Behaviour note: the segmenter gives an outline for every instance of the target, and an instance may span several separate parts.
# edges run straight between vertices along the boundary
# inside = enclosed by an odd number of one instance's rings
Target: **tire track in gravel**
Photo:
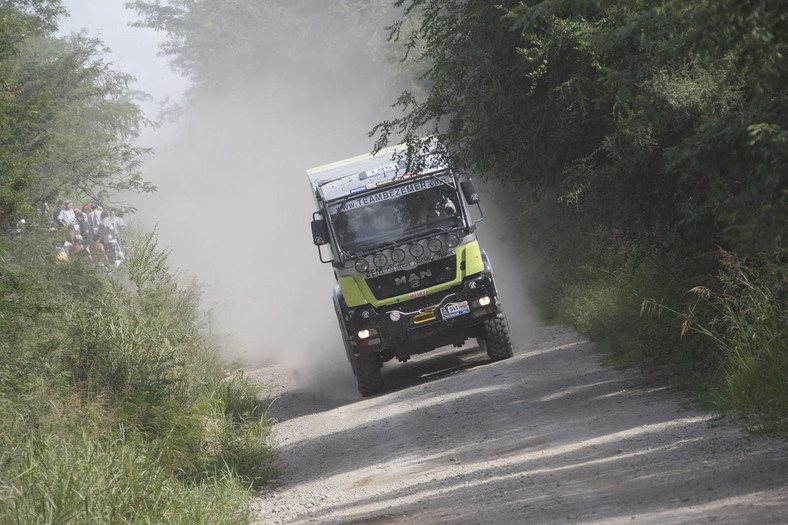
[[[291,524],[314,523],[357,524],[425,523],[430,524],[591,523],[788,523],[788,455],[785,440],[750,437],[728,425],[716,425],[712,415],[684,407],[678,392],[651,384],[637,372],[601,368],[591,345],[564,327],[536,328],[531,342],[516,350],[513,358],[493,364],[475,345],[423,355],[405,364],[385,365],[387,392],[364,400],[350,390],[313,393],[293,387],[288,371],[266,366],[249,373],[273,386],[271,415],[278,420],[273,429],[281,478],[261,492],[253,505],[257,524]]]

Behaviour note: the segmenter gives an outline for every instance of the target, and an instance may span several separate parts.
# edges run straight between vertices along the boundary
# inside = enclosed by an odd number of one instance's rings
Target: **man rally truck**
[[[449,345],[461,346],[468,338],[475,338],[493,361],[509,358],[513,352],[507,323],[487,256],[476,237],[476,223],[483,219],[477,193],[471,180],[453,170],[441,145],[436,140],[424,140],[415,149],[417,153],[408,155],[406,144],[387,148],[373,155],[363,155],[307,170],[317,208],[312,217],[311,229],[321,262],[332,264],[337,281],[333,301],[344,346],[361,394],[367,396],[383,392],[384,385],[381,369],[383,363],[394,358],[404,362],[414,355]],[[477,218],[470,215],[475,206]]]

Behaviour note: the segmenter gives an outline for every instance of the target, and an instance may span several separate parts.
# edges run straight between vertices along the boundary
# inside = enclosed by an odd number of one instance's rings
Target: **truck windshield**
[[[331,218],[339,245],[346,253],[355,254],[372,249],[378,246],[395,242],[402,242],[437,231],[454,229],[464,226],[463,217],[453,178],[449,176],[443,176],[439,179],[429,178],[373,193],[368,193],[330,207]]]

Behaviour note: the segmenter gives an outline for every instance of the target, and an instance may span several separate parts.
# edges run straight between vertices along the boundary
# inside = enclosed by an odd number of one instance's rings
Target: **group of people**
[[[57,257],[58,261],[66,261],[79,257],[85,257],[109,269],[120,266],[124,260],[122,236],[125,225],[121,214],[115,215],[111,210],[106,210],[98,203],[85,204],[80,210],[74,210],[72,200],[58,200],[56,209],[50,210],[45,202],[45,212],[50,218],[50,231],[61,230],[65,232],[65,242],[59,247]]]

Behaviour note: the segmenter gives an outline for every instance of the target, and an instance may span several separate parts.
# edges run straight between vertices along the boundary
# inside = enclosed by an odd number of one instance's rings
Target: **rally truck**
[[[416,146],[400,145],[307,170],[317,209],[312,216],[311,229],[321,262],[332,264],[337,283],[334,289],[333,301],[345,350],[362,396],[374,395],[385,390],[381,369],[383,363],[394,358],[404,362],[414,355],[450,345],[461,346],[469,339],[475,339],[493,362],[508,358],[513,354],[508,327],[489,261],[476,236],[476,224],[484,218],[473,181],[452,169],[445,151],[436,140],[424,140]]]

